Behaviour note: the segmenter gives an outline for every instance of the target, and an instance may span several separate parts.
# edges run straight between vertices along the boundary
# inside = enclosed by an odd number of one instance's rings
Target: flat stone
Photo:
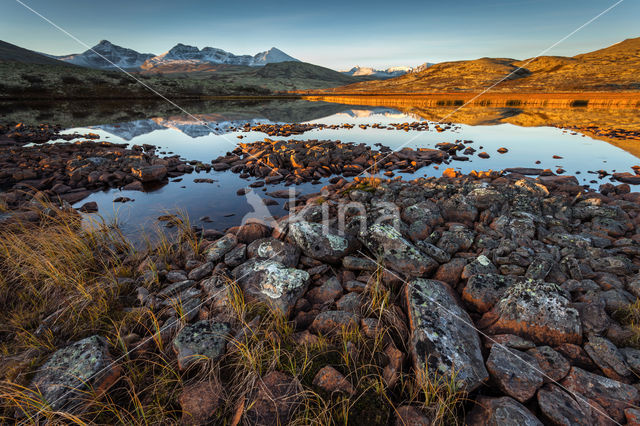
[[[220,358],[224,353],[230,328],[228,324],[224,323],[207,320],[203,320],[196,323],[187,325],[181,329],[173,341],[173,348],[176,353],[179,367],[182,371],[197,361],[206,359],[214,361]]]
[[[438,267],[438,263],[428,256],[424,254],[412,244],[402,236],[400,232],[392,226],[384,224],[374,224],[365,231],[361,232],[359,236],[362,243],[376,256],[380,256],[385,266],[395,271],[410,277],[422,277],[432,272]]]
[[[428,372],[449,376],[455,369],[456,377],[467,391],[473,391],[489,378],[481,352],[479,337],[468,314],[456,302],[451,290],[446,283],[434,280],[416,279],[405,285],[405,296],[407,301],[409,322],[411,329],[410,351],[413,357],[416,371],[423,375],[428,364]]]
[[[624,410],[627,408],[633,408],[638,405],[640,398],[638,391],[635,387],[599,375],[593,374],[574,366],[566,377],[562,380],[561,385],[571,392],[579,393],[589,399],[594,400],[605,409],[608,414],[617,422],[621,422],[625,419]]]
[[[225,255],[224,260],[225,265],[231,268],[235,268],[245,262],[247,258],[246,255],[246,250],[247,246],[244,244],[239,244]]]
[[[623,355],[629,367],[636,375],[640,375],[640,350],[633,348],[621,348],[620,351]]]
[[[162,180],[167,174],[167,170],[166,166],[162,165],[154,165],[150,166],[135,168],[131,169],[132,174],[136,177],[142,182],[152,182]]]
[[[214,266],[212,262],[206,262],[201,265],[197,267],[190,271],[188,275],[188,279],[198,281],[210,275],[213,270]]]
[[[278,309],[286,314],[290,313],[298,299],[304,294],[307,289],[309,278],[309,274],[305,271],[293,268],[288,268],[281,263],[273,260],[261,260],[253,258],[232,270],[232,274],[244,292],[247,300],[263,302],[274,308]]]
[[[341,235],[335,230],[320,223],[301,221],[299,222],[294,222],[289,225],[289,237],[294,244],[299,247],[306,256],[325,262],[336,263],[342,260],[344,256],[352,252],[356,246],[356,242],[352,237],[345,235]]]
[[[232,234],[225,234],[224,236],[210,244],[204,251],[204,255],[207,261],[213,263],[217,262],[223,258],[225,254],[231,250],[237,245],[238,241],[236,236]]]
[[[86,402],[87,392],[94,392],[98,395],[102,395],[120,376],[121,368],[114,363],[109,353],[106,340],[99,336],[95,335],[76,342],[55,352],[36,373],[31,383],[31,387],[37,389],[53,410],[64,410],[73,413],[77,413],[82,411]]]
[[[533,341],[538,344],[555,346],[564,343],[580,343],[582,339],[582,330],[579,315],[576,309],[569,306],[569,301],[563,290],[555,284],[536,281],[526,281],[515,284],[507,289],[503,297],[482,320],[490,323],[488,330],[493,334],[507,333],[515,334]]]
[[[370,259],[366,258],[362,258],[351,256],[346,256],[342,259],[342,263],[345,269],[353,270],[358,271],[376,271],[378,267],[377,263]]]
[[[494,398],[483,396],[479,396],[475,402],[474,407],[467,417],[466,422],[468,425],[479,426],[506,426],[510,425],[529,426],[541,426],[543,425],[530,411],[517,401],[509,397]]]
[[[499,345],[493,345],[488,359],[486,365],[492,379],[503,392],[521,402],[525,402],[534,396],[536,392],[543,384],[542,371],[535,358],[524,352],[505,348]]]
[[[603,425],[616,424],[606,417],[606,413],[601,412],[602,408],[580,395],[574,397],[557,386],[552,384],[548,384],[538,391],[537,398],[538,404],[544,417],[550,424],[572,426],[572,425],[589,426],[596,424]]]
[[[570,363],[558,352],[548,346],[541,346],[527,351],[526,353],[534,358],[538,363],[541,369],[546,374],[543,378],[545,382],[562,380],[568,373],[571,367]]]
[[[597,336],[591,336],[588,342],[584,345],[584,349],[594,362],[603,372],[606,376],[614,380],[625,381],[625,377],[630,376],[632,373],[623,355],[614,344],[605,338]]]

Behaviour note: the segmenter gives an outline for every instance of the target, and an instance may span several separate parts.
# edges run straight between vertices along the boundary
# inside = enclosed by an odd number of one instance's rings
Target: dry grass
[[[240,407],[243,412],[251,409],[261,378],[273,371],[281,371],[297,379],[300,387],[295,398],[299,402],[290,423],[294,425],[386,425],[393,421],[397,407],[409,404],[420,408],[437,424],[459,424],[464,395],[456,386],[455,377],[440,377],[428,373],[415,375],[406,361],[392,384],[384,374],[389,360],[385,351],[391,344],[405,352],[408,332],[398,293],[385,286],[381,267],[372,275],[362,299],[361,316],[377,320],[376,333],[367,335],[361,327],[344,328],[310,343],[302,343],[296,334],[295,322],[264,305],[246,302],[242,292],[233,281],[227,280],[228,304],[215,317],[230,322],[235,333],[229,340],[225,356],[217,362],[199,362],[185,372],[179,371],[171,343],[173,333],[161,333],[163,317],[147,308],[127,308],[135,305],[135,287],[142,284],[153,291],[158,283],[131,280],[163,266],[183,266],[184,260],[200,253],[202,241],[192,231],[186,215],[174,215],[176,228],[149,240],[149,251],[136,252],[115,228],[102,224],[83,230],[78,215],[39,206],[43,221],[36,225],[17,224],[0,231],[0,314],[1,332],[0,423],[16,422],[15,413],[22,413],[22,423],[42,422],[84,424],[132,424],[137,425],[177,423],[182,415],[178,399],[185,385],[214,380],[222,384],[222,402],[212,421],[228,425]],[[121,377],[105,395],[86,391],[87,410],[80,415],[52,410],[42,397],[28,388],[31,373],[55,350],[90,334],[106,336],[112,355],[122,369]],[[327,393],[313,386],[313,379],[319,370],[328,365],[340,371],[354,387],[355,394]],[[416,376],[427,378],[421,382]]]

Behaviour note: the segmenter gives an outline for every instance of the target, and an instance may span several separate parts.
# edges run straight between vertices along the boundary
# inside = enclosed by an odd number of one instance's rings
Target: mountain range
[[[134,50],[115,45],[107,40],[102,40],[95,46],[82,53],[58,56],[50,56],[62,61],[85,67],[97,69],[106,69],[123,68],[131,70],[151,70],[168,66],[176,67],[176,65],[192,66],[198,64],[218,64],[235,65],[255,67],[273,63],[292,61],[299,61],[274,47],[263,52],[253,55],[236,55],[218,48],[210,47],[199,48],[180,43],[165,53],[158,55],[147,53],[140,53]]]
[[[571,57],[555,56],[543,56],[522,60],[507,58],[483,58],[471,60],[444,62],[432,65],[423,70],[384,80],[363,82],[327,90],[324,92],[351,94],[428,93],[461,92],[477,92],[491,87],[491,91],[518,92],[636,91],[640,90],[640,37],[625,40],[605,48]]]
[[[426,62],[421,65],[415,67],[401,66],[388,68],[383,70],[366,67],[356,66],[348,70],[342,70],[341,72],[347,75],[354,76],[370,76],[379,79],[386,79],[401,76],[410,73],[421,72],[434,64]]]

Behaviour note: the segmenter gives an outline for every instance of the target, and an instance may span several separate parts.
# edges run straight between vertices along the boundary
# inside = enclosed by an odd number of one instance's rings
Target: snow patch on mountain
[[[424,70],[434,64],[430,63],[425,63],[416,67],[400,66],[392,67],[385,69],[375,69],[371,67],[366,67],[356,66],[348,70],[339,71],[345,74],[352,76],[370,76],[384,79],[385,78],[391,78],[400,76],[405,74],[419,72]]]
[[[80,54],[74,54],[62,56],[53,56],[57,59],[77,65],[90,68],[105,69],[111,69],[120,68],[131,69],[138,68],[147,60],[155,56],[154,54],[146,53],[140,53],[134,50],[115,45],[106,40],[102,40],[94,47]]]
[[[218,48],[206,47],[199,49],[197,47],[185,45],[180,43],[167,52],[149,59],[140,68],[148,70],[158,66],[172,64],[194,64],[203,63],[254,66],[262,66],[269,63],[273,63],[291,61],[299,61],[274,47],[267,51],[261,52],[253,56],[249,55],[236,55]]]

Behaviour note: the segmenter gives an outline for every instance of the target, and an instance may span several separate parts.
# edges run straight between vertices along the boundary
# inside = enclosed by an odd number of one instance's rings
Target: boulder
[[[225,323],[207,320],[203,320],[196,323],[187,325],[183,327],[173,340],[173,347],[177,357],[179,369],[183,370],[187,368],[195,362],[199,360],[210,360],[214,361],[220,358],[224,354],[228,335],[230,331],[229,325]]]
[[[225,234],[224,236],[210,244],[204,251],[204,255],[207,261],[213,263],[217,262],[223,258],[225,254],[232,250],[236,246],[238,242],[236,236],[232,234]]]
[[[297,247],[272,237],[260,239],[251,242],[247,247],[247,257],[261,259],[277,261],[288,267],[296,267],[300,257],[300,251]]]
[[[233,269],[232,274],[244,292],[246,300],[264,302],[286,314],[290,313],[296,302],[306,291],[310,275],[305,271],[293,268],[288,268],[281,263],[273,260],[260,260],[254,258]]]
[[[347,235],[341,235],[335,230],[322,224],[313,222],[300,221],[289,224],[289,237],[292,243],[299,247],[306,256],[325,262],[334,263],[340,262],[344,256],[352,252],[356,246],[356,240]]]
[[[73,413],[81,412],[85,405],[87,393],[91,391],[101,396],[120,376],[121,369],[113,360],[109,353],[106,340],[99,336],[95,335],[76,342],[55,352],[36,373],[31,383],[31,387],[36,389],[42,396],[44,400],[53,410],[63,410]]]
[[[356,392],[353,386],[341,373],[331,366],[326,366],[318,371],[313,380],[312,384],[317,387],[328,393],[334,393],[334,392],[352,395]]]
[[[489,311],[503,296],[506,290],[518,282],[523,280],[519,277],[494,274],[478,274],[472,276],[468,279],[467,283],[463,290],[462,295],[463,300],[471,306],[477,311],[481,313]]]
[[[555,284],[529,280],[517,283],[507,289],[503,297],[497,303],[490,312],[486,313],[482,320],[484,324],[492,334],[508,333],[515,334],[533,341],[537,344],[554,346],[566,343],[581,343],[582,337],[582,330],[579,315],[576,309],[571,307],[566,293]]]
[[[137,178],[144,183],[148,182],[152,182],[159,181],[165,178],[167,174],[167,170],[166,166],[162,165],[152,165],[154,166],[133,167],[130,172]]]
[[[179,400],[182,411],[182,416],[181,423],[187,425],[202,425],[209,424],[221,404],[223,396],[223,392],[221,384],[216,380],[201,382],[185,387],[180,395]]]
[[[525,402],[534,396],[536,392],[543,384],[543,380],[542,371],[535,358],[528,354],[514,349],[509,349],[495,343],[491,349],[489,357],[486,364],[492,379],[504,393],[512,397],[520,402]]]
[[[471,426],[506,426],[510,425],[529,426],[542,426],[543,424],[526,408],[521,404],[509,397],[492,398],[484,396],[479,396],[475,402],[475,405],[468,417],[466,423]]]
[[[603,371],[604,375],[612,379],[620,381],[625,381],[625,377],[631,376],[632,372],[629,367],[623,355],[613,343],[603,337],[595,336],[591,336],[588,342],[584,345],[584,349],[598,367]]]
[[[467,391],[473,391],[489,378],[481,352],[479,337],[468,314],[458,305],[448,285],[440,281],[423,279],[416,279],[405,285],[405,294],[411,331],[410,350],[417,373],[422,374],[428,370],[430,374],[449,375],[455,371],[456,378]]]
[[[635,387],[599,375],[593,374],[574,366],[566,377],[562,380],[561,385],[565,387],[568,391],[580,394],[591,400],[593,400],[605,409],[608,414],[617,422],[622,422],[625,417],[624,410],[638,405],[640,398],[638,391]]]
[[[613,425],[615,424],[598,404],[593,401],[589,401],[581,395],[571,395],[563,390],[558,386],[552,384],[548,384],[538,391],[537,398],[538,404],[544,417],[550,424],[572,426],[572,425],[589,426],[596,424],[601,425]]]
[[[359,237],[363,244],[376,256],[380,256],[385,266],[392,270],[410,277],[421,277],[431,273],[438,267],[438,263],[430,257],[423,253],[407,240],[402,235],[397,229],[392,226],[385,224],[374,224],[365,231],[361,232]]]

